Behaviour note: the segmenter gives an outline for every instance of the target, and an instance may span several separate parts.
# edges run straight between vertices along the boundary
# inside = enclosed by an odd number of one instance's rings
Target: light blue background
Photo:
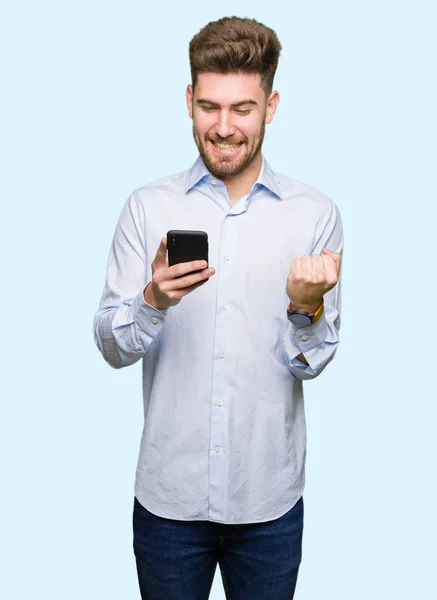
[[[157,178],[188,168],[197,156],[183,94],[189,80],[188,41],[206,22],[231,14],[255,17],[276,30],[284,47],[274,87],[282,93],[278,113],[266,132],[264,151],[273,169],[319,188],[337,203],[343,216],[345,236],[341,345],[335,360],[319,378],[305,384],[308,430],[308,446],[304,546],[296,600],[436,599],[435,566],[436,359],[435,296],[436,171],[435,12],[430,1],[365,1],[249,2],[121,2],[78,0],[71,2],[2,2],[0,11],[1,77],[1,367],[1,598],[138,600],[131,528],[134,475],[142,425],[140,364],[118,372],[105,365],[92,340],[92,320],[100,298],[111,237],[124,201],[132,190]],[[217,569],[211,600],[225,598]]]

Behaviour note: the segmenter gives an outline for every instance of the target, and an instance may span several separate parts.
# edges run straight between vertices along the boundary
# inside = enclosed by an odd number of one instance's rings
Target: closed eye
[[[249,109],[235,109],[235,113],[241,116],[244,116],[250,114],[251,110]],[[202,110],[208,113],[209,113],[214,111],[218,109],[216,107],[206,106],[202,106]]]

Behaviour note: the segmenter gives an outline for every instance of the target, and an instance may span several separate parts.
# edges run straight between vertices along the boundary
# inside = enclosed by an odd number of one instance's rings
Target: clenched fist
[[[292,261],[289,274],[287,278],[286,291],[294,309],[304,310],[308,312],[315,312],[320,305],[323,299],[323,295],[335,286],[340,275],[341,255],[326,248],[322,248],[323,256],[315,254],[311,255],[305,255]]]

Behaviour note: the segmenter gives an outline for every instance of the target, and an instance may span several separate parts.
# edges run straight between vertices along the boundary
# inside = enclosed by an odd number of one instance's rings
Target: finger
[[[341,259],[341,254],[330,250],[328,248],[324,247],[322,251],[326,256],[330,256],[334,261],[336,266],[337,271],[337,275],[339,275],[340,271]]]
[[[157,253],[156,253],[154,262],[158,265],[160,266],[168,264],[167,263],[166,255],[167,247],[167,238],[163,237],[158,248]]]
[[[302,271],[307,274],[311,274],[312,272],[312,260],[310,256],[308,255],[303,255],[300,260]]]
[[[301,274],[302,270],[300,257],[297,257],[292,260],[290,268],[290,274]]]
[[[318,282],[322,282],[325,280],[326,276],[323,259],[322,256],[316,254],[311,256],[312,262],[312,271],[314,279]]]
[[[203,280],[208,279],[213,275],[215,271],[212,267],[208,269],[203,269],[199,272],[191,273],[183,276],[170,279],[167,281],[166,286],[167,289],[172,291],[184,289],[193,285]]]
[[[169,302],[172,305],[180,301],[182,297],[191,290],[198,286],[200,283],[204,283],[215,273],[215,269],[204,269],[203,271],[191,275],[178,278],[173,278],[165,280],[163,279],[159,282],[158,288],[160,292]]]
[[[328,256],[323,256],[324,267],[326,274],[326,279],[327,283],[334,285],[338,278],[337,268],[335,262],[332,257]]]
[[[168,268],[167,279],[177,278],[192,272],[202,270],[207,267],[207,262],[204,260],[198,260],[194,261],[179,263]]]
[[[209,279],[209,278],[202,280],[192,285],[185,288],[184,289],[181,295],[182,296],[184,296],[191,292],[202,285],[206,283]]]

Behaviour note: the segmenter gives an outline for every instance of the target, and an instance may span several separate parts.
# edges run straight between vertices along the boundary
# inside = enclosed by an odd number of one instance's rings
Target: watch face
[[[312,322],[311,318],[305,315],[298,313],[294,313],[289,316],[289,319],[296,328],[299,328],[308,326],[312,324]]]

